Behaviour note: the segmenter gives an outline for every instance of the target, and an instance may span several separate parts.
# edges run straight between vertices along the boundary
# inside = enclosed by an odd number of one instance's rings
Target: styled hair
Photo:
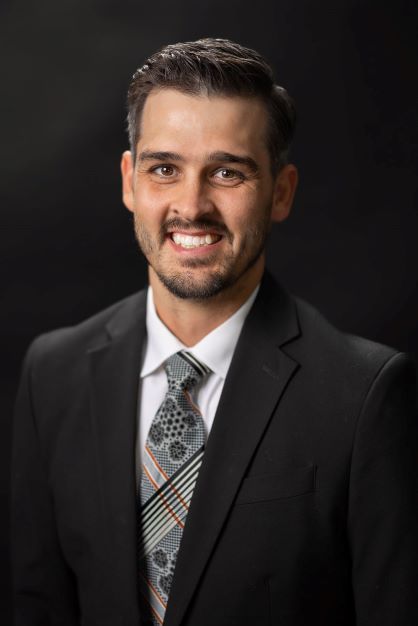
[[[127,119],[130,147],[135,161],[136,155],[136,148],[140,135],[141,116],[147,97],[153,89],[171,88],[188,95],[202,95],[238,96],[258,98],[265,103],[269,118],[267,145],[270,156],[272,173],[277,173],[287,162],[290,145],[294,134],[296,115],[293,101],[285,89],[274,83],[272,68],[258,52],[226,39],[205,38],[192,42],[186,42],[167,45],[147,59],[144,65],[136,70],[129,85],[127,101],[128,113]]]

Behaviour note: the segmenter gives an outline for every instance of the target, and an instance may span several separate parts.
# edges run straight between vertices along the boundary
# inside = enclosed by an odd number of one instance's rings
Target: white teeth
[[[186,235],[178,233],[172,233],[172,240],[178,245],[184,248],[194,248],[205,245],[209,245],[219,240],[219,237],[208,234],[203,236],[194,236]]]

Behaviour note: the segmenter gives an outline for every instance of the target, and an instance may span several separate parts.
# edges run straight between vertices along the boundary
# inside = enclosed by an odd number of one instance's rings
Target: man
[[[418,623],[418,522],[417,499],[418,435],[414,404],[414,369],[406,356],[388,348],[338,332],[309,305],[290,296],[264,271],[264,245],[272,223],[288,217],[297,183],[297,169],[286,160],[294,125],[294,108],[286,91],[274,84],[270,68],[258,53],[225,40],[208,39],[165,47],[134,74],[128,96],[131,150],[122,154],[123,200],[134,217],[136,237],[149,265],[149,288],[117,304],[77,326],[47,334],[34,342],[27,356],[16,411],[13,470],[13,548],[16,625],[105,626],[159,624],[178,626],[276,625],[285,626],[411,626]]]

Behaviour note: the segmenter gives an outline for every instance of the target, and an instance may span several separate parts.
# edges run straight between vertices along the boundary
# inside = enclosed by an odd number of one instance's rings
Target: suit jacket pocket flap
[[[274,474],[251,476],[244,479],[236,500],[236,504],[240,504],[286,498],[301,495],[315,491],[316,473],[316,465],[285,470],[279,474]]]

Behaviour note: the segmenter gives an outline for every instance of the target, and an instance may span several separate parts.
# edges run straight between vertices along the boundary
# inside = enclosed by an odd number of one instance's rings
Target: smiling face
[[[153,287],[158,283],[177,297],[201,300],[232,289],[253,289],[260,280],[264,267],[264,245],[272,220],[277,221],[287,218],[296,184],[295,166],[286,166],[276,178],[272,177],[267,142],[267,115],[264,103],[254,98],[215,96],[189,96],[171,88],[151,92],[146,101],[142,115],[136,162],[132,163],[131,153],[125,152],[122,158],[123,196],[125,204],[134,214],[135,231],[140,246],[150,266],[150,280]]]

